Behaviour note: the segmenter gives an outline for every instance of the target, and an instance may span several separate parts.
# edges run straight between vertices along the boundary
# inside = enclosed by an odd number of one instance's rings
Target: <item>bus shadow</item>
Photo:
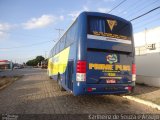
[[[60,107],[66,110],[66,112],[71,114],[78,113],[109,113],[114,111],[114,112],[118,113],[123,112],[118,110],[120,108],[126,110],[124,109],[128,109],[130,104],[131,104],[130,101],[119,96],[109,95],[93,95],[75,96],[71,95],[73,94],[69,94],[65,92],[60,95],[59,95],[54,98],[53,97],[54,101],[58,101]]]

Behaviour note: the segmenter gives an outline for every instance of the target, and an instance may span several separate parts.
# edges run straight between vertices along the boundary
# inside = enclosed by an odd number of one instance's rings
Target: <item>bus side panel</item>
[[[69,46],[63,50],[59,53],[53,57],[49,59],[48,66],[48,72],[49,76],[53,78],[55,80],[57,80],[58,74],[60,74],[61,82],[61,83],[65,90],[71,91],[73,90],[74,82],[75,84],[76,73],[76,69],[75,69],[77,57],[77,42],[80,38],[80,32],[77,30],[79,30],[77,20],[73,26],[72,24],[72,26],[66,33],[67,36],[65,40],[65,46]]]
[[[53,78],[55,80],[57,80],[58,76],[56,75],[61,74],[63,74],[65,72],[67,65],[69,55],[70,47],[66,48],[64,50],[57,54],[53,57],[49,59],[49,63],[47,64],[49,64],[48,69],[49,76]]]
[[[79,15],[77,22],[78,20],[78,29],[77,27],[78,32],[76,36],[77,37],[76,40],[77,40],[76,43],[77,46],[76,51],[77,49],[76,54],[76,61],[74,65],[75,70],[74,71],[74,77],[75,75],[73,89],[73,93],[75,96],[84,93],[84,88],[86,84],[85,80],[84,82],[80,82],[76,81],[76,71],[77,73],[76,69],[77,61],[80,60],[85,61],[87,56],[86,52],[87,46],[86,42],[87,38],[87,30],[86,32],[87,26],[86,28],[87,24],[87,15],[85,13],[81,13],[80,16]]]
[[[75,58],[76,54],[76,43],[72,43],[74,44],[71,44],[70,48],[69,55],[67,62],[67,66],[65,71],[62,75],[61,73],[62,85],[66,90],[71,91],[73,90],[73,84],[75,80],[75,70],[76,56]]]

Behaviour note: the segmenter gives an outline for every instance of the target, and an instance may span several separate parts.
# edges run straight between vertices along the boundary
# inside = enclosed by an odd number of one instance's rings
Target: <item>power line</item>
[[[133,28],[137,29],[140,28],[141,28],[141,26],[148,25],[152,24],[156,22],[160,22],[158,21],[160,18],[155,18],[157,19],[152,19],[152,20],[145,23],[137,26]],[[147,26],[145,26],[145,27],[146,27]]]
[[[155,20],[160,19],[160,16],[157,15],[160,15],[160,12],[159,12],[153,16],[149,17],[152,19],[145,19],[147,18],[143,19],[141,19],[143,20],[135,23],[131,23],[135,26],[133,27],[137,26],[140,26],[144,24],[144,23],[153,22],[151,21],[155,22]]]
[[[142,17],[156,10],[160,8],[160,6],[157,7],[145,13],[134,18],[129,21],[133,21]]]
[[[153,20],[148,22],[144,24],[142,24],[139,26],[134,27],[133,25],[133,28],[135,33],[144,29],[144,28],[148,28],[148,29],[156,27],[160,25],[159,21],[158,21],[160,18],[155,19],[153,22]]]
[[[154,1],[150,3],[151,2],[146,2],[140,5],[142,7],[139,9],[135,9],[135,11],[131,12],[125,16],[127,18],[132,16],[129,15],[133,15],[149,7],[159,1],[160,0],[156,0]],[[134,7],[132,7],[132,9],[136,7],[138,7],[136,6]],[[137,3],[139,3],[138,1]],[[130,11],[131,11],[131,10],[130,9]]]
[[[122,4],[126,1],[128,0],[124,0],[121,2],[113,8],[107,13],[110,13],[111,12]]]
[[[131,6],[130,5],[128,5],[124,9],[122,9],[122,11],[118,11],[116,12],[116,15],[119,15],[119,13],[122,13],[125,12],[126,10],[132,10],[133,8],[137,7],[137,4],[139,4],[140,2],[143,2],[143,1],[139,1],[139,0],[136,1],[136,0],[133,3],[131,3]],[[131,7],[132,6],[132,7]]]

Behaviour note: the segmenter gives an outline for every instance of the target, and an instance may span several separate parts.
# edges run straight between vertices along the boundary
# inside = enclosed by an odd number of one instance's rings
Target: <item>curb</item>
[[[12,84],[14,81],[11,81],[6,84],[0,87],[0,91],[1,90]]]
[[[0,87],[0,91],[1,90],[5,88],[8,86],[9,86],[19,78],[14,78],[14,79],[10,81],[4,85]]]
[[[123,98],[124,98],[135,101],[136,102],[143,104],[158,110],[160,111],[160,106],[156,104],[149,101],[144,100],[131,96],[123,96]]]

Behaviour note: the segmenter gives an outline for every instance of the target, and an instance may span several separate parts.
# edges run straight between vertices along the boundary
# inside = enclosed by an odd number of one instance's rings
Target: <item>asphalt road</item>
[[[24,75],[24,76],[36,74],[41,74],[42,72],[46,72],[46,70],[45,69],[35,68],[31,68],[27,67],[29,68],[20,69],[16,69],[3,71],[0,72],[0,76],[19,76]]]
[[[149,113],[156,113],[160,114],[160,111],[157,111],[157,110],[135,102],[134,101],[130,101],[126,99],[119,96],[108,95],[98,96],[99,95],[93,96],[74,96],[70,93],[66,92],[62,92],[59,90],[56,82],[52,80],[48,79],[47,75],[46,74],[46,70],[27,68],[28,69],[15,70],[11,72],[7,71],[8,72],[1,72],[0,75],[24,75],[22,78],[16,81],[11,85],[4,89],[0,91],[0,113],[17,114],[55,114],[53,113],[62,114],[94,114],[92,113],[99,114],[112,114],[123,113],[127,114],[132,113],[136,114]]]

